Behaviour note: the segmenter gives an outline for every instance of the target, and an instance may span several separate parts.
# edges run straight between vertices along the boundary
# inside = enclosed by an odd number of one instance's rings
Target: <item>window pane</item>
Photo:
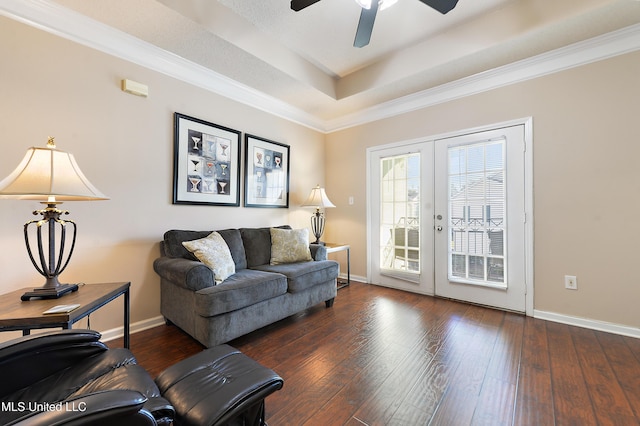
[[[381,208],[381,223],[387,225],[392,225],[394,221],[394,217],[393,213],[394,211],[393,207],[393,203],[382,203]]]
[[[485,191],[485,187],[484,187],[486,180],[484,173],[474,173],[467,175],[467,181],[466,194],[467,198],[472,198],[484,199]]]
[[[382,181],[381,184],[381,198],[383,202],[392,202],[393,200],[393,182],[391,181]]]
[[[449,166],[448,172],[450,233],[449,269],[455,278],[496,283],[505,283],[504,267],[505,263],[505,208],[506,204],[505,185],[505,140],[501,139],[448,148]]]
[[[383,181],[392,180],[393,178],[393,160],[387,159],[383,159],[381,162],[382,175],[382,179]]]
[[[504,258],[488,258],[488,267],[487,280],[494,282],[504,282]]]
[[[380,165],[382,174],[381,191],[381,221],[384,225],[381,230],[381,243],[380,252],[382,268],[408,272],[420,273],[420,249],[419,226],[420,192],[420,154],[407,154],[381,159]]]
[[[469,278],[474,279],[480,280],[484,280],[484,257],[480,256],[469,256]]]
[[[499,256],[504,256],[504,230],[499,230],[497,231],[488,231],[489,247],[489,254]]]
[[[419,156],[415,155],[413,155],[408,157],[407,162],[408,160],[408,178],[417,178],[419,181],[420,175],[420,160]]]
[[[451,262],[452,276],[460,278],[466,278],[466,256],[462,255],[454,254],[451,258]]]
[[[452,175],[449,179],[449,195],[450,199],[461,199],[465,197],[465,193],[464,191],[466,187],[466,175]]]
[[[486,145],[486,170],[492,170],[496,169],[500,170],[504,169],[504,144],[500,142]]]
[[[466,171],[466,167],[465,152],[464,148],[451,148],[449,155],[449,172],[451,175],[465,173]]]
[[[467,173],[480,172],[484,171],[484,144],[478,144],[476,145],[467,146]]]

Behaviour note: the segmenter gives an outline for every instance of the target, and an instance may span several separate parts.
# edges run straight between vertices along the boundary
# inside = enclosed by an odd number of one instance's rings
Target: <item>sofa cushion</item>
[[[271,257],[271,237],[270,230],[271,228],[266,227],[264,228],[241,228],[240,231],[246,255],[247,267],[250,268],[253,266],[266,264],[270,263]],[[279,229],[291,229],[291,227],[287,225],[276,227]]]
[[[214,231],[206,237],[196,240],[181,243],[200,260],[204,264],[213,271],[216,284],[220,283],[235,273],[235,264],[228,246],[226,242],[219,233]]]
[[[287,278],[280,274],[248,269],[244,269],[231,276],[219,285],[203,289],[195,292],[196,313],[204,317],[209,317],[237,310],[286,293],[287,289]]]
[[[199,231],[177,230],[171,230],[164,233],[164,251],[167,256],[175,258],[183,258],[193,260],[199,260],[181,244],[182,242],[195,240],[203,238],[209,235],[212,231]]]
[[[309,233],[308,229],[298,229],[294,230],[270,228],[271,242],[271,253],[270,264],[273,265],[299,262],[312,261],[313,259],[310,252],[309,243]]]
[[[295,263],[275,265],[260,265],[253,268],[257,270],[281,274],[287,277],[288,291],[292,293],[303,291],[318,284],[324,283],[337,278],[339,274],[339,266],[338,262],[331,260],[319,261]]]
[[[245,251],[243,243],[239,229],[227,229],[225,230],[219,230],[217,231],[223,238],[226,242],[228,246],[235,264],[236,271],[238,270],[247,268],[247,264]]]
[[[207,237],[212,232],[210,231],[171,230],[164,233],[163,249],[166,256],[176,258],[183,258],[191,260],[199,260],[181,244],[182,242],[195,240]],[[217,231],[223,238],[227,244],[234,260],[236,270],[243,269],[247,267],[246,257],[243,242],[238,229],[226,229]]]

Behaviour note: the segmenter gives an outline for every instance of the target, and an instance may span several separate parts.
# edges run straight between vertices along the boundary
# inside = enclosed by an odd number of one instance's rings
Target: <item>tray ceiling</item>
[[[623,28],[640,23],[640,0],[459,0],[458,6],[445,16],[416,0],[403,0],[378,14],[370,45],[360,49],[353,47],[353,40],[361,9],[354,0],[323,0],[299,12],[292,11],[287,0],[39,0],[43,3],[57,4],[215,72],[322,121],[332,121],[419,92],[434,88]]]

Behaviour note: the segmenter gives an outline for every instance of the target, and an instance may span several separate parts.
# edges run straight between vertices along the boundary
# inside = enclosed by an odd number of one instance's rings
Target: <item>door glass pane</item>
[[[381,196],[382,202],[380,208],[381,225],[380,246],[380,259],[381,269],[414,273],[420,273],[420,254],[419,221],[420,199],[420,153],[412,153],[380,159],[381,181]]]
[[[450,147],[448,151],[448,203],[450,239],[448,258],[449,279],[474,283],[505,284],[505,243],[506,239],[505,216],[506,197],[505,190],[505,138],[466,145]]]

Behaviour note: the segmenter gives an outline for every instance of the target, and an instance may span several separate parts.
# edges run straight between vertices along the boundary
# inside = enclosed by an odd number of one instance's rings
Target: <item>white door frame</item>
[[[432,141],[486,131],[498,128],[520,125],[524,125],[525,153],[524,177],[525,183],[524,193],[525,215],[525,286],[525,312],[527,316],[534,316],[534,253],[533,194],[533,117],[525,117],[504,122],[430,136],[417,139],[403,141],[367,148],[366,175],[366,188],[367,200],[371,200],[372,188],[369,177],[371,176],[370,163],[370,158],[373,152],[382,149]],[[367,207],[367,281],[371,282],[372,273],[371,268],[372,256],[378,252],[371,247],[372,236],[371,223],[371,208]]]

